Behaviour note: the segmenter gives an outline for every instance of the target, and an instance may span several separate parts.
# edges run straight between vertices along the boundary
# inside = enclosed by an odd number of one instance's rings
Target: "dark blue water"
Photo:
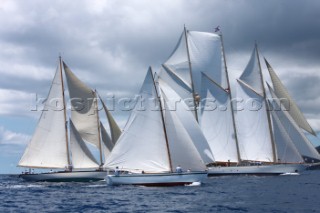
[[[209,178],[200,186],[168,187],[153,187],[121,186],[117,187],[107,186],[105,182],[79,183],[35,183],[22,181],[17,176],[3,175],[0,176],[0,212],[200,212],[300,212],[320,212],[319,206],[320,202],[320,171],[309,171],[297,176],[283,176],[265,177],[251,176],[219,177]]]

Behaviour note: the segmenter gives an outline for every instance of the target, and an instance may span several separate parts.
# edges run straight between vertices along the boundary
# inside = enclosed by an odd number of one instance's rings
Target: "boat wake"
[[[293,175],[291,176],[297,175],[301,175],[298,173],[295,172],[291,173],[284,173],[279,175],[284,176],[290,176]]]
[[[188,186],[200,186],[201,184],[201,182],[194,182],[190,184],[185,185]]]

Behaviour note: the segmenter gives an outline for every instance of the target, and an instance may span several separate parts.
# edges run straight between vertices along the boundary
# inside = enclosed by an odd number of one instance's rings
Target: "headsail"
[[[294,120],[288,112],[288,111],[281,110],[281,104],[278,97],[276,95],[274,91],[269,87],[270,92],[274,101],[273,100],[274,107],[273,112],[278,118],[281,121],[282,125],[287,133],[291,138],[295,146],[299,152],[303,157],[305,161],[309,162],[316,161],[320,161],[320,155],[316,150],[312,144],[307,138],[301,131],[298,126]]]
[[[70,122],[70,147],[72,159],[72,162],[73,168],[77,169],[92,168],[98,168],[99,166],[98,162],[96,160],[92,154],[76,129],[71,119]]]
[[[56,72],[47,98],[45,102],[44,107],[37,126],[32,138],[17,166],[27,167],[42,168],[65,168],[68,164],[68,152],[66,146],[67,143],[66,138],[66,127],[63,102],[62,79],[59,66]]]
[[[98,130],[98,112],[96,108],[95,103],[96,95],[94,91],[88,87],[74,75],[67,65],[63,63],[67,81],[68,85],[70,99],[72,108],[71,111],[71,116],[74,124],[81,136],[85,141],[90,143],[99,148],[99,140],[100,134]]]
[[[105,104],[102,100],[101,98],[100,98],[103,108],[106,114],[110,129],[112,141],[112,142],[114,145],[120,136],[121,134],[121,131],[119,127],[115,121],[113,117],[109,111]]]
[[[288,111],[291,116],[295,121],[299,127],[312,134],[316,136],[316,134],[298,107],[295,102],[291,97],[279,78],[276,74],[271,66],[265,58],[265,62],[269,71],[276,96],[281,99],[285,99],[286,101],[282,103],[284,106]]]
[[[107,132],[103,124],[100,122],[101,137],[103,144],[102,142],[103,146],[103,150],[104,158],[106,159],[112,150],[115,144],[113,142],[111,138]]]

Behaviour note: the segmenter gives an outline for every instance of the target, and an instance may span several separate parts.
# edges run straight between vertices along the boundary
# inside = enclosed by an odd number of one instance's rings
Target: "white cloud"
[[[25,134],[13,132],[9,130],[5,129],[5,127],[1,126],[0,127],[0,145],[7,144],[21,144],[25,145],[30,139],[30,136]]]

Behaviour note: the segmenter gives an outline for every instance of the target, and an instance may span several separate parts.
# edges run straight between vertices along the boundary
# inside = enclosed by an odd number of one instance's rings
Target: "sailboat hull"
[[[278,175],[286,173],[297,173],[302,172],[307,169],[308,166],[304,164],[279,164],[275,165],[257,165],[241,166],[219,167],[209,167],[208,170],[208,175],[211,176],[234,175]]]
[[[108,175],[106,178],[108,185],[134,185],[155,186],[171,186],[186,185],[191,184],[195,182],[202,182],[206,177],[207,179],[207,172],[186,172],[184,173],[169,173],[147,174],[123,174],[117,176],[113,175]]]
[[[99,181],[104,180],[108,172],[104,171],[74,171],[70,172],[64,171],[62,172],[45,173],[31,174],[21,174],[19,177],[27,181],[37,181],[56,182],[82,182]]]

